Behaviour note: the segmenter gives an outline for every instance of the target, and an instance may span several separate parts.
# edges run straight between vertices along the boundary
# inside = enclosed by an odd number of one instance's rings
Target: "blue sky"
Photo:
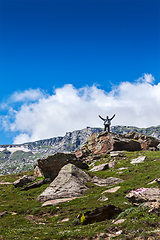
[[[145,127],[153,125],[159,125],[157,112],[160,102],[160,86],[160,0],[53,0],[22,0],[0,0],[0,144],[18,143],[63,135],[67,132],[89,126],[103,126],[97,115],[100,114],[104,116],[116,113],[113,125],[135,125],[141,127]]]

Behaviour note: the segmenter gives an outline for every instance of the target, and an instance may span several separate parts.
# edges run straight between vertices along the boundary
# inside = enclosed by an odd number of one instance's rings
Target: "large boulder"
[[[103,132],[99,134],[97,133],[93,134],[92,136],[87,139],[87,146],[90,151],[95,155],[104,155],[112,151],[119,151],[123,150],[130,151],[137,151],[141,150],[141,147],[139,142],[131,139],[126,138],[123,136],[119,134],[110,133],[106,132]]]
[[[63,166],[58,175],[50,185],[46,189],[37,199],[38,200],[42,202],[49,201],[47,200],[52,200],[62,198],[67,198],[78,197],[82,195],[87,189],[86,184],[89,181],[91,181],[91,179],[88,174],[87,174],[82,170],[78,168],[74,165],[70,163],[64,166]]]
[[[138,133],[131,131],[133,132],[131,132],[127,134],[119,134],[104,132],[99,133],[95,133],[87,139],[87,142],[85,146],[80,150],[79,150],[75,153],[77,157],[81,158],[86,157],[87,153],[88,155],[92,153],[92,156],[98,156],[107,154],[114,151],[124,151],[122,150],[130,151],[151,150],[157,150],[157,147],[160,141],[153,137],[144,135],[145,134]]]
[[[69,163],[71,163],[75,165],[79,168],[84,169],[88,169],[88,165],[87,164],[82,162],[81,160],[77,159],[74,153],[56,153],[55,155],[49,156],[45,159],[39,159],[38,162],[38,166],[41,170],[43,173],[45,178],[50,178],[52,181],[56,177],[63,166]]]

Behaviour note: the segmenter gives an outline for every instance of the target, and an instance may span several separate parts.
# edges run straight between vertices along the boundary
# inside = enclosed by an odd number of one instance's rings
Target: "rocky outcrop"
[[[85,172],[74,165],[70,163],[64,166],[63,166],[58,175],[50,185],[46,189],[37,199],[38,200],[42,202],[49,201],[47,200],[52,200],[62,198],[67,198],[78,197],[80,196],[87,190],[86,183],[91,180],[91,179],[88,174],[85,173]]]
[[[63,166],[69,163],[71,163],[75,165],[79,168],[84,169],[88,169],[88,165],[87,164],[82,162],[81,160],[77,159],[74,153],[73,154],[65,153],[57,153],[53,155],[48,157],[45,159],[39,159],[38,162],[38,166],[44,174],[45,178],[49,178],[53,180],[56,177]]]
[[[14,182],[13,183],[14,186],[17,187],[22,187],[26,184],[30,182],[32,182],[36,179],[34,178],[36,177],[25,175],[23,177],[19,179]]]
[[[133,139],[138,141],[140,144],[142,150],[156,150],[157,147],[160,142],[159,140],[154,137],[148,136],[139,132],[130,131],[132,132],[129,133],[124,135],[125,138]]]
[[[151,150],[157,150],[157,147],[159,143],[159,140],[150,136],[147,136],[143,134],[135,132],[131,131],[133,132],[131,132],[127,134],[119,134],[104,132],[99,133],[95,133],[90,137],[87,140],[87,142],[85,146],[81,149],[75,153],[77,157],[82,158],[86,157],[87,154],[92,154],[92,156],[98,156],[107,154],[111,152],[127,150],[125,151],[130,151]]]

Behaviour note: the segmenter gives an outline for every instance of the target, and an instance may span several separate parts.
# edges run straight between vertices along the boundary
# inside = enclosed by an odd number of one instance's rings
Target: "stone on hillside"
[[[149,136],[146,135],[139,132],[137,132],[131,131],[131,132],[124,135],[127,138],[131,139],[135,139],[135,140],[139,141],[142,150],[149,150],[147,149],[152,148],[153,151],[155,147],[155,151],[156,150],[159,143],[159,140],[153,137]]]
[[[34,168],[34,177],[42,177],[42,174],[40,168],[36,165]]]
[[[149,213],[154,214],[158,216],[160,216],[160,202],[158,201],[154,202],[147,202],[144,204],[144,208],[145,206],[149,207]]]
[[[156,179],[155,180],[159,185],[160,183],[160,178],[158,178]]]
[[[37,181],[22,188],[21,191],[23,190],[27,190],[40,187],[41,185],[46,184],[51,182],[52,181],[48,178],[45,179],[41,180],[39,180]]]
[[[138,189],[134,191],[132,190],[128,195],[127,193],[126,197],[128,200],[129,201],[133,203],[137,203],[150,202],[154,202],[159,201],[160,203],[160,192],[159,188],[141,188],[139,189]]]
[[[93,183],[98,186],[111,186],[122,182],[125,181],[119,178],[113,177],[109,177],[105,179],[99,178],[101,177],[94,176],[92,180],[92,184]]]
[[[76,151],[75,152],[76,157],[78,158],[82,158],[87,157],[91,152],[85,147],[87,146],[83,146],[82,148]]]
[[[43,203],[41,207],[50,206],[56,205],[61,203],[68,202],[75,199],[77,197],[74,197],[70,198],[66,198],[51,200],[49,200]]]
[[[53,180],[56,177],[63,166],[69,163],[76,165],[79,168],[84,169],[88,169],[88,165],[80,160],[76,158],[75,154],[71,153],[56,153],[55,155],[49,156],[45,159],[39,159],[38,162],[38,166],[42,171],[45,177],[45,178],[49,178]]]
[[[32,182],[36,179],[34,178],[36,177],[25,175],[23,177],[19,179],[14,182],[13,183],[14,186],[17,187],[22,187],[26,184],[30,182]]]
[[[132,159],[131,164],[141,163],[144,162],[144,161],[146,157],[144,156],[139,156],[138,158],[134,159]]]
[[[60,198],[67,198],[78,197],[82,195],[87,189],[86,184],[89,181],[91,181],[91,179],[88,174],[85,173],[85,172],[74,165],[70,163],[64,166],[63,166],[58,175],[50,185],[46,189],[37,199],[38,200],[42,202],[49,201],[47,200],[52,200]]]
[[[108,163],[106,163],[96,166],[94,166],[90,171],[94,172],[97,171],[103,171],[109,169],[109,167]]]
[[[119,186],[112,188],[104,191],[102,194],[107,193],[114,193],[118,191],[121,187]]]
[[[89,224],[91,223],[103,221],[107,219],[111,219],[122,212],[122,210],[120,208],[110,204],[107,205],[102,207],[100,207],[95,209],[91,211],[87,211],[86,214],[85,212],[83,217],[82,213],[79,217],[79,219],[84,219],[83,224]]]
[[[111,152],[112,151],[120,151],[124,150],[129,151],[137,151],[141,150],[141,147],[139,142],[131,139],[128,139],[123,136],[119,134],[110,133],[106,132],[101,132],[103,133],[96,133],[87,139],[87,145],[88,149],[92,152],[93,155],[104,155]]]
[[[145,206],[149,207],[149,213],[158,215],[159,217],[160,215],[160,189],[158,188],[141,188],[134,191],[132,191],[127,195],[126,196],[127,199],[134,204],[146,203],[144,204],[144,208]]]
[[[122,157],[124,156],[124,151],[112,151],[111,153],[110,151],[110,156],[113,157],[119,156]]]
[[[114,160],[113,162],[109,162],[109,168],[115,168],[116,162]]]

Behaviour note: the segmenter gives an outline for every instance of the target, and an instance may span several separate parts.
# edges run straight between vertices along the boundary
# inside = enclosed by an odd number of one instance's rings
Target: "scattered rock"
[[[87,164],[82,162],[81,160],[77,159],[75,154],[73,153],[56,153],[55,155],[49,156],[45,159],[39,159],[38,162],[38,166],[42,171],[44,175],[45,178],[50,178],[52,181],[56,177],[63,166],[69,163],[71,163],[75,165],[79,168],[84,169],[88,169],[88,165]]]
[[[159,188],[141,188],[134,191],[132,191],[127,195],[126,196],[127,199],[134,204],[146,203],[144,205],[144,206],[148,206],[150,208],[149,212],[152,213],[156,214],[156,215],[160,216],[160,192]]]
[[[147,184],[148,185],[150,185],[157,182],[156,180],[158,179],[156,179]]]
[[[0,184],[3,185],[9,185],[13,183],[9,182],[1,181]]]
[[[160,202],[156,201],[157,202],[147,202],[143,205],[146,206],[150,207],[149,208],[149,213],[154,214],[158,216],[160,216]]]
[[[119,224],[124,223],[122,222],[126,221],[126,219],[120,219],[116,221],[114,220],[111,222],[116,225]]]
[[[97,200],[102,201],[107,201],[109,199],[103,195]]]
[[[7,214],[8,212],[9,211],[4,211],[0,213],[0,218]]]
[[[92,168],[90,171],[94,172],[95,171],[103,171],[109,169],[109,167],[108,163],[104,163],[104,164],[99,165]]]
[[[145,159],[147,157],[143,156],[139,156],[138,158],[134,159],[132,159],[131,164],[142,163]]]
[[[91,181],[91,179],[88,174],[85,173],[85,172],[74,165],[70,163],[64,166],[63,166],[58,175],[50,185],[46,189],[37,199],[38,200],[42,202],[49,201],[47,200],[52,200],[62,198],[67,198],[78,197],[82,195],[87,189],[86,185],[85,184],[89,181]]]
[[[100,178],[96,176],[94,176],[92,180],[92,184],[93,183],[98,186],[111,186],[122,182],[125,181],[119,178],[113,177],[109,177],[105,179]]]
[[[43,203],[41,207],[49,206],[56,205],[60,203],[68,202],[74,199],[76,199],[76,197],[72,197],[74,198],[66,198],[51,200],[47,201]]]
[[[124,156],[124,151],[112,151],[111,153],[110,151],[110,156],[113,157],[119,156],[122,157]]]
[[[156,179],[155,180],[159,185],[160,183],[160,178],[158,178]]]
[[[34,177],[42,177],[42,174],[40,169],[37,164],[36,166],[35,164],[34,171]]]
[[[109,168],[115,168],[116,162],[114,160],[113,162],[109,162],[108,166],[109,164]]]
[[[28,220],[37,224],[37,222],[42,221],[43,221],[43,218],[39,218],[36,216],[32,215],[28,215],[24,217],[24,219]]]
[[[26,186],[21,189],[21,192],[23,190],[27,190],[39,187],[44,184],[50,183],[52,181],[48,178],[42,180],[38,180],[38,181]]]
[[[107,193],[113,193],[117,192],[120,188],[120,186],[118,186],[113,188],[112,188],[104,191],[102,194]]]
[[[17,187],[22,187],[26,184],[30,182],[32,182],[36,179],[34,178],[36,177],[25,175],[23,177],[19,179],[14,182],[13,183],[14,186]]]
[[[90,211],[86,211],[88,212],[84,213],[84,217],[82,214],[80,214],[79,219],[83,218],[83,224],[89,224],[91,223],[103,221],[107,219],[111,219],[116,215],[122,212],[122,210],[120,208],[110,204],[107,205],[102,207],[96,208],[97,209]]]

